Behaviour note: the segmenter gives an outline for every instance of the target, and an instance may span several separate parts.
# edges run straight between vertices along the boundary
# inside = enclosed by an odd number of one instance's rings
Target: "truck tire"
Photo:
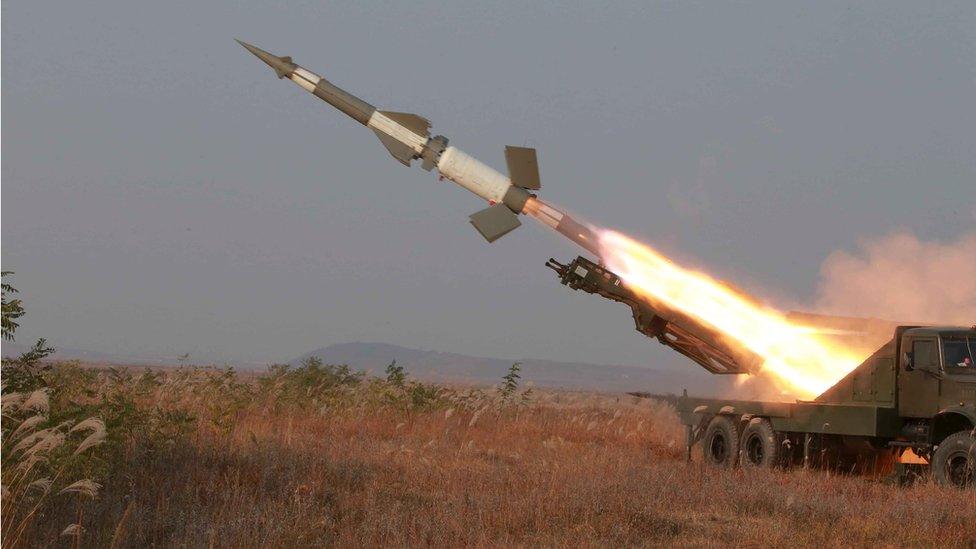
[[[743,468],[774,468],[782,466],[784,453],[782,448],[783,436],[775,431],[770,421],[766,418],[757,417],[750,420],[744,429],[740,440],[739,449],[740,454],[739,461]]]
[[[726,415],[718,415],[713,418],[706,429],[702,442],[705,462],[717,468],[734,468],[738,463],[740,437],[737,418]]]
[[[931,464],[933,477],[938,484],[945,486],[952,486],[961,488],[976,486],[976,436],[969,430],[958,432],[948,436],[937,447],[933,455]]]

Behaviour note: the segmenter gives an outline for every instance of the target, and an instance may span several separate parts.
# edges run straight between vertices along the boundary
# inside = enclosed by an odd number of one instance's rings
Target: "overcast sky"
[[[237,37],[298,62],[379,107],[421,114],[460,148],[501,170],[505,144],[538,148],[545,198],[598,224],[623,230],[786,308],[813,301],[821,263],[828,254],[898,228],[930,240],[950,240],[976,225],[976,8],[972,2],[786,3],[597,2],[549,3],[442,2],[4,2],[2,6],[2,259],[28,307],[20,341],[46,336],[55,346],[151,355],[189,354],[197,360],[257,362],[288,359],[332,342],[374,341],[503,358],[529,357],[649,365],[681,363],[682,359],[634,331],[627,307],[563,288],[543,265],[548,256],[570,260],[578,251],[532,223],[490,246],[466,222],[483,204],[472,194],[391,159],[372,133],[273,73],[232,40]]]

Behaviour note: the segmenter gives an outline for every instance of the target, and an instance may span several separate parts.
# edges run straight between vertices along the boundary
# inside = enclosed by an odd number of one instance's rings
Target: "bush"
[[[354,372],[346,365],[324,365],[321,359],[313,356],[302,360],[298,367],[292,367],[286,364],[272,364],[265,375],[261,376],[258,381],[258,387],[268,405],[277,408],[287,404],[308,407],[320,408],[324,405],[335,404],[340,400],[345,391],[361,384],[365,376],[360,372]]]

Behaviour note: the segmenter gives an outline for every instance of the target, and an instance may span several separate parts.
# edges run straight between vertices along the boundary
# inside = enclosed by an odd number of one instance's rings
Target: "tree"
[[[404,369],[402,366],[398,366],[394,358],[393,361],[386,367],[387,382],[396,387],[404,387],[406,374]]]
[[[40,338],[29,350],[16,359],[3,364],[4,391],[12,391],[16,392],[34,388],[42,382],[42,376],[44,368],[37,368],[38,362],[55,352],[54,348],[48,347],[46,339]],[[2,338],[9,341],[14,341],[16,331],[19,326],[17,319],[21,318],[25,313],[20,299],[7,299],[10,295],[19,293],[17,289],[7,282],[2,282]],[[13,271],[3,271],[2,277],[13,275]]]
[[[509,398],[513,396],[518,389],[519,385],[519,381],[521,377],[520,373],[521,363],[516,361],[509,369],[507,374],[503,377],[503,381],[499,391],[504,398]]]
[[[20,299],[12,299],[8,300],[8,295],[13,294],[17,294],[19,291],[7,282],[2,282],[2,339],[13,342],[15,333],[20,324],[16,320],[23,316],[25,313]],[[3,271],[1,276],[5,279],[9,276],[13,275],[13,271]]]

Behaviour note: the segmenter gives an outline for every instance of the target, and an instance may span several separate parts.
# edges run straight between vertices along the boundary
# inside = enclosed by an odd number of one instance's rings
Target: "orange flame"
[[[597,230],[601,259],[608,268],[618,274],[629,287],[650,303],[662,305],[681,312],[714,328],[734,342],[755,353],[764,360],[762,371],[771,375],[785,391],[803,398],[810,398],[823,392],[852,370],[865,358],[848,349],[832,344],[816,333],[816,329],[792,323],[779,311],[759,304],[707,275],[681,267],[648,246],[612,230]]]

